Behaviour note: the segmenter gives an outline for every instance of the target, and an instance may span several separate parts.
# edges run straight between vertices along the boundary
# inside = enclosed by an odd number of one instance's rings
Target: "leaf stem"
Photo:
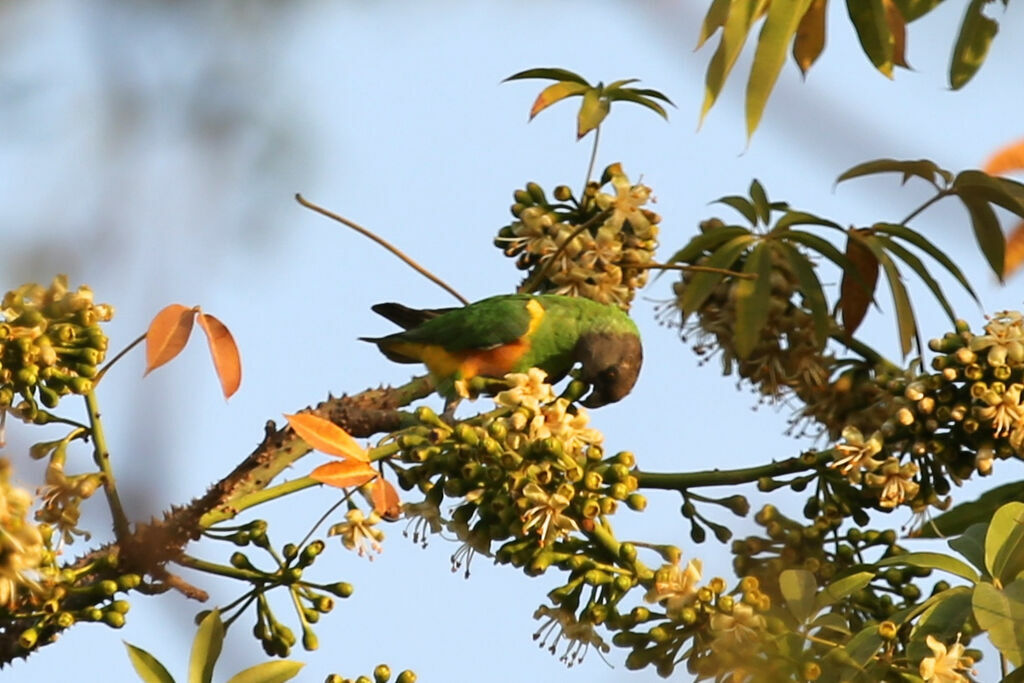
[[[100,369],[93,381],[93,387],[97,386],[110,368],[136,346],[146,339],[146,334],[144,333],[130,343]]]
[[[101,416],[96,396],[93,390],[84,395],[88,413],[90,425],[89,431],[93,442],[93,457],[103,476],[103,486],[113,520],[113,525],[116,539],[120,542],[128,536],[130,532],[128,520],[126,516],[116,488],[116,479],[111,466],[109,452],[101,420]]]
[[[818,452],[810,451],[800,456],[759,466],[729,470],[712,470],[678,473],[659,473],[635,471],[640,488],[675,490],[683,492],[695,487],[734,485],[753,482],[764,477],[775,477],[818,468],[833,458],[832,450]]]
[[[925,202],[906,217],[900,222],[901,225],[905,225],[911,220],[935,203],[942,199],[956,193],[949,190],[940,190],[937,194]]]
[[[847,347],[849,350],[853,351],[869,362],[876,366],[884,367],[889,370],[899,371],[900,367],[891,361],[882,356],[874,349],[865,343],[851,336],[847,336],[837,332],[832,334],[831,338]]]
[[[594,129],[595,135],[594,140],[588,165],[586,175],[581,194],[581,198],[586,197],[586,191],[592,176],[599,144],[600,132],[600,124]]]
[[[674,270],[694,272],[702,272],[720,274],[740,279],[756,279],[757,275],[754,273],[746,273],[734,271],[727,269],[700,265],[678,264],[648,263],[646,264],[629,264],[628,268],[643,269]]]
[[[393,245],[366,228],[356,223],[305,199],[300,193],[295,193],[295,199],[301,205],[347,226],[382,246],[419,273],[439,286],[452,295],[464,305],[469,305],[469,301],[441,279],[431,273]]]
[[[240,513],[248,509],[283,496],[308,488],[322,484],[308,476],[290,480],[279,485],[255,491],[231,501],[229,505],[216,508],[207,513],[200,518],[199,527],[205,529],[219,522],[234,518]]]
[[[174,564],[206,573],[251,582],[266,582],[269,578],[264,574],[250,570],[214,563],[184,554],[174,560]]]

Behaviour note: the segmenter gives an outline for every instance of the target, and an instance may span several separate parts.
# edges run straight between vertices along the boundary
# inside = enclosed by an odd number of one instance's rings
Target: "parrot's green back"
[[[642,357],[637,326],[620,308],[577,297],[520,294],[495,296],[463,307],[437,311],[418,311],[393,304],[377,305],[375,311],[402,324],[417,324],[410,329],[381,338],[363,338],[376,344],[387,357],[397,362],[423,362],[438,381],[439,391],[450,396],[453,382],[482,375],[499,377],[511,372],[525,372],[533,366],[544,370],[552,382],[559,380],[579,361],[583,364],[584,374],[594,375],[587,380],[593,382],[599,372],[617,373],[615,366],[622,360],[626,376],[618,379],[606,377],[606,381],[619,385],[607,402],[619,399],[633,387]]]

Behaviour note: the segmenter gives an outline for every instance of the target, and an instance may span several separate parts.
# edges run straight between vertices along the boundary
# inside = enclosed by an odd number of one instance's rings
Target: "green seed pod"
[[[56,616],[56,624],[62,629],[70,628],[76,621],[74,615],[69,612],[59,612]]]
[[[112,611],[104,612],[102,620],[105,624],[113,628],[118,629],[122,628],[126,622],[124,615],[118,612]]]
[[[534,199],[527,190],[516,189],[513,194],[516,203],[527,206],[531,206],[535,203]]]
[[[230,557],[230,564],[234,567],[238,569],[251,570],[255,571],[256,569],[252,564],[249,559],[244,553],[236,551]]]
[[[29,650],[34,648],[38,640],[38,631],[34,628],[29,628],[21,633],[18,639],[18,643],[21,648],[25,650]]]
[[[647,501],[646,497],[638,493],[633,493],[628,495],[625,501],[627,506],[632,510],[640,512],[646,509]]]
[[[333,594],[341,598],[348,598],[354,592],[354,587],[349,582],[339,582],[337,583],[324,586],[324,589]]]
[[[409,670],[406,670],[400,673],[395,683],[416,683],[417,677],[413,671]]]
[[[526,189],[533,202],[538,205],[547,206],[548,202],[543,189],[539,184],[531,181],[526,184]]]

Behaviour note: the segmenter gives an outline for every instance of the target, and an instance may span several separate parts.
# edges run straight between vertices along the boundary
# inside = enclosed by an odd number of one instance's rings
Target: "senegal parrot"
[[[376,344],[384,355],[396,363],[425,363],[441,395],[452,401],[459,396],[459,385],[476,376],[501,378],[508,373],[523,373],[533,367],[545,370],[551,383],[561,380],[577,362],[581,367],[580,378],[593,388],[582,404],[592,408],[618,401],[629,393],[637,380],[642,361],[642,349],[638,330],[634,322],[620,308],[583,298],[555,295],[516,294],[494,296],[460,308],[419,310],[392,303],[373,305],[374,311],[406,330],[383,337],[360,339]]]

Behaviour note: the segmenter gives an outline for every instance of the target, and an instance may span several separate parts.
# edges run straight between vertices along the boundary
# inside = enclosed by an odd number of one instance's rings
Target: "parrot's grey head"
[[[582,404],[589,408],[595,408],[621,400],[631,391],[638,377],[642,363],[642,346],[638,335],[626,332],[603,331],[590,333],[582,336],[576,350],[576,360],[581,363],[582,369],[580,378],[591,385],[592,390]]]

